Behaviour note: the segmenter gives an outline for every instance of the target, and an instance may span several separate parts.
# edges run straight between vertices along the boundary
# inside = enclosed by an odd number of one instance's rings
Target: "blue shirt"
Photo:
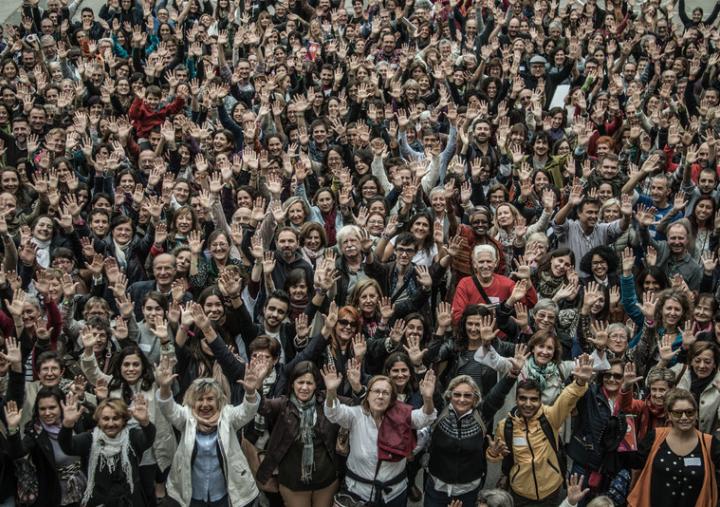
[[[225,478],[219,457],[218,442],[218,433],[217,430],[211,433],[206,433],[197,432],[195,442],[195,455],[192,467],[192,498],[197,500],[215,502],[220,500],[227,495],[227,488]]]

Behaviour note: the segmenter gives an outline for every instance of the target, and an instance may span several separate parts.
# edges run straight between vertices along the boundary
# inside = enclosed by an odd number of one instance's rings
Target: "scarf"
[[[302,300],[298,301],[294,301],[290,298],[289,318],[294,322],[299,315],[304,313],[307,306],[309,302],[309,299],[306,295]]]
[[[41,267],[46,268],[50,267],[50,240],[42,241],[34,237],[33,236],[32,242],[38,247],[36,257],[38,263]]]
[[[546,271],[540,272],[536,284],[536,290],[540,297],[547,298],[551,298],[566,280],[564,277],[554,277],[550,271]]]
[[[526,364],[528,378],[532,379],[538,382],[542,391],[544,391],[549,380],[560,375],[558,367],[556,363],[551,361],[551,362],[544,366],[538,365],[535,361],[534,356],[531,355]]]
[[[302,256],[314,267],[316,266],[316,260],[324,255],[325,248],[321,248],[316,251],[314,251],[305,246],[301,247]]]
[[[698,403],[700,402],[700,397],[703,392],[708,385],[713,381],[714,377],[714,373],[709,375],[705,378],[700,379],[690,367],[690,373],[691,381],[690,390],[693,396]]]
[[[40,423],[43,429],[51,438],[56,439],[58,435],[61,428],[61,424],[52,425],[48,425],[42,421],[40,421]]]
[[[126,252],[129,244],[125,245],[121,245],[114,240],[113,241],[114,251],[115,257],[119,266],[122,271],[126,271],[127,267],[127,263]]]
[[[221,413],[221,410],[217,410],[212,416],[207,418],[200,416],[193,408],[193,414],[196,420],[198,430],[204,433],[209,433],[216,430],[218,425]]]
[[[314,394],[307,402],[302,402],[297,399],[294,393],[291,393],[290,398],[291,403],[298,409],[300,416],[300,437],[303,447],[301,461],[301,481],[306,484],[310,483],[312,479],[312,474],[314,467],[314,452],[313,431],[316,414],[316,402]]]
[[[327,240],[327,244],[332,246],[336,244],[336,219],[337,211],[335,206],[327,213],[322,214],[324,222],[323,226],[326,234]]]
[[[125,427],[116,437],[108,437],[98,426],[92,431],[93,443],[90,452],[88,467],[88,474],[87,487],[82,502],[84,505],[88,503],[95,489],[95,475],[97,470],[107,469],[108,474],[113,474],[119,464],[128,484],[130,494],[134,489],[134,483],[130,458],[130,454],[132,451],[129,440],[129,428]]]

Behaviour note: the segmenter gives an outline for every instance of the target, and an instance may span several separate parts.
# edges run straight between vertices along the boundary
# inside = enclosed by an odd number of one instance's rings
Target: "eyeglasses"
[[[391,396],[391,393],[388,391],[377,389],[373,389],[369,392],[376,396],[385,398]]]
[[[406,256],[414,255],[416,251],[415,249],[399,248],[397,248],[396,251],[398,255],[408,255]]]
[[[356,325],[356,321],[349,320],[345,319],[338,319],[337,324],[343,327],[353,327]]]
[[[697,411],[694,408],[683,410],[670,410],[669,412],[672,417],[676,419],[679,419],[683,417],[683,415],[687,418],[691,418],[695,416],[696,412]]]
[[[609,379],[616,380],[618,381],[623,379],[623,374],[621,373],[605,373],[604,376],[605,379]]]
[[[452,397],[455,399],[471,399],[475,397],[474,393],[458,392],[452,392]]]

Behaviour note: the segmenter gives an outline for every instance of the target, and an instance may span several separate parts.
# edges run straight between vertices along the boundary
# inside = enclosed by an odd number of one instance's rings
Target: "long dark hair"
[[[141,389],[146,392],[152,388],[154,381],[154,375],[152,366],[140,348],[136,344],[132,344],[125,347],[113,356],[110,364],[109,373],[113,377],[108,386],[110,390],[121,388],[122,393],[122,397],[125,402],[129,404],[134,393],[131,387],[128,383],[122,376],[121,372],[122,364],[125,358],[130,355],[137,355],[140,359],[142,369],[142,373],[139,380]]]
[[[469,343],[469,338],[466,329],[466,324],[469,317],[475,316],[484,317],[488,315],[494,315],[494,311],[484,306],[476,305],[468,305],[465,309],[461,317],[457,330],[455,342],[455,347],[457,351],[461,352],[466,350]]]
[[[390,354],[384,363],[383,370],[383,374],[390,377],[390,371],[393,365],[397,362],[402,362],[407,366],[410,372],[408,383],[409,392],[407,394],[416,392],[419,388],[417,380],[414,374],[414,369],[410,358],[406,353],[400,352],[395,352]],[[399,388],[393,383],[396,390]]]

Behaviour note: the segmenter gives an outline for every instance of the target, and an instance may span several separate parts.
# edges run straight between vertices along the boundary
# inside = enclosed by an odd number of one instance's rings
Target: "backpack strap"
[[[562,459],[560,452],[558,448],[557,439],[554,431],[550,423],[546,417],[543,412],[539,418],[539,423],[555,454],[558,462],[563,479],[565,478],[566,472],[565,460]]]
[[[505,420],[503,436],[507,447],[509,450],[509,454],[503,458],[502,464],[501,466],[503,475],[508,476],[514,463],[513,446],[513,416],[516,409],[514,408]]]
[[[489,298],[487,294],[481,284],[478,278],[473,274],[471,277],[477,289],[487,305],[492,305],[492,303]]]

